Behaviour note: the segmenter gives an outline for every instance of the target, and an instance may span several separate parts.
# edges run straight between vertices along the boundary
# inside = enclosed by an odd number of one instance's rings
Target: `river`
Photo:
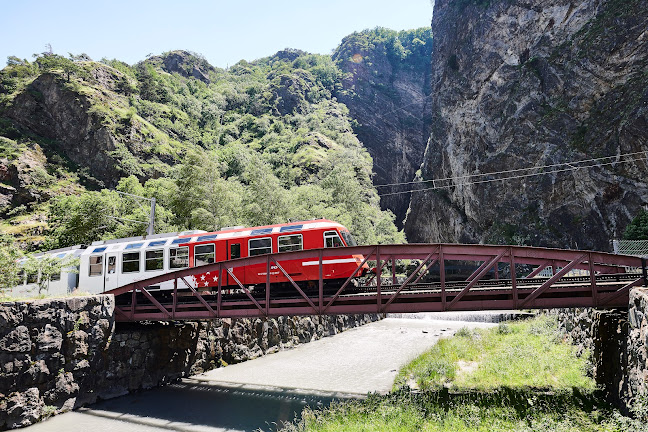
[[[399,368],[434,344],[440,337],[449,336],[462,327],[486,327],[494,325],[485,322],[443,321],[421,314],[411,318],[388,318],[326,338],[253,360],[217,369],[162,387],[100,402],[85,408],[56,416],[48,420],[24,429],[28,432],[60,431],[119,432],[179,431],[196,432],[275,430],[284,422],[293,420],[306,406],[316,408],[328,406],[333,400],[360,398],[370,392],[388,393]]]

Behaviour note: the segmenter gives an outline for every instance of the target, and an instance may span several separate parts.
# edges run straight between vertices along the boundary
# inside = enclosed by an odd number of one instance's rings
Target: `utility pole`
[[[119,191],[114,191],[119,194],[135,198],[141,200],[150,201],[150,206],[149,221],[143,221],[121,218],[113,216],[109,216],[113,219],[121,221],[131,222],[145,224],[147,225],[147,235],[150,236],[155,233],[154,224],[155,220],[155,216],[156,198],[149,198],[136,195]],[[142,205],[138,203],[138,205]]]
[[[156,199],[153,197],[151,200],[151,206],[149,218],[149,223],[147,231],[147,235],[152,236],[154,233],[155,209],[156,203]]]

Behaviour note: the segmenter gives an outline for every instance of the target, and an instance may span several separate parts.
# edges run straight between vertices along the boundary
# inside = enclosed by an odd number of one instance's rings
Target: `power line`
[[[627,163],[646,159],[647,152],[644,151],[578,161],[509,170],[445,178],[411,182],[381,185],[375,185],[377,187],[426,184],[432,183],[431,187],[419,189],[410,189],[403,191],[387,193],[380,193],[379,196],[386,196],[425,191],[442,189],[446,189],[454,187],[517,179],[541,175],[571,171],[586,168],[599,167],[623,163]],[[624,160],[616,160],[608,162],[602,162],[610,159],[637,155],[644,155],[640,157]],[[519,173],[527,171],[526,173],[514,175],[507,175],[499,178],[479,179],[480,177]],[[533,170],[538,171],[547,168],[554,168],[547,171],[537,172],[527,172]]]

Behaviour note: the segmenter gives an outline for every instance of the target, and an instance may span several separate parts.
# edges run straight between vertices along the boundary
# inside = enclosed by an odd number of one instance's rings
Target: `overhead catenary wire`
[[[599,167],[624,163],[628,163],[646,159],[648,151],[642,151],[598,158],[552,164],[515,169],[483,173],[478,173],[461,176],[390,184],[375,185],[375,187],[411,186],[406,190],[394,192],[379,193],[378,196],[387,196],[418,192],[451,188],[459,186],[465,186],[493,182],[525,178],[536,176],[577,170],[587,168]],[[426,185],[431,183],[432,186],[424,188],[412,189],[411,185]],[[642,157],[638,157],[622,160],[619,158],[642,155]],[[503,176],[496,178],[481,178],[487,176]],[[614,160],[606,162],[604,161],[614,159]]]

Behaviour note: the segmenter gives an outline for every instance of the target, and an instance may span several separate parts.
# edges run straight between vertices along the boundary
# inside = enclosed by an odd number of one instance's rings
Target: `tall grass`
[[[576,357],[574,347],[560,342],[555,319],[544,316],[532,320],[513,323],[502,323],[493,330],[480,329],[472,331],[465,329],[460,330],[454,337],[440,340],[434,347],[404,367],[399,373],[395,381],[394,387],[408,386],[424,390],[437,389],[444,386],[455,389],[475,389],[486,390],[504,387],[549,390],[576,388],[593,391],[595,383],[586,373],[588,366],[587,356]]]

